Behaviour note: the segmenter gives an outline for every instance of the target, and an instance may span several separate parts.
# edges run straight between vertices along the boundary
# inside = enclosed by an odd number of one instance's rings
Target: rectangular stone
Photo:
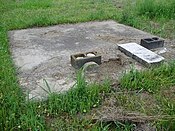
[[[136,43],[127,43],[125,44],[120,44],[118,45],[118,49],[123,52],[127,55],[131,57],[141,63],[147,66],[153,65],[154,64],[158,64],[164,60],[164,58],[162,56],[158,55],[155,53],[143,47]]]

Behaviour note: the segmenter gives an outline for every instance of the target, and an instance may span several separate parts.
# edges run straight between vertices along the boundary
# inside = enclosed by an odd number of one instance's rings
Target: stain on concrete
[[[143,38],[154,37],[149,34],[134,28],[119,24],[113,21],[105,21],[103,22],[91,22],[76,24],[60,25],[48,27],[27,29],[10,31],[9,34],[11,49],[12,57],[16,66],[18,69],[18,75],[21,87],[25,92],[29,93],[29,98],[35,98],[40,99],[44,98],[49,94],[42,88],[47,89],[46,83],[43,83],[44,79],[49,85],[51,91],[58,92],[65,91],[72,87],[75,83],[76,74],[76,70],[71,66],[70,61],[70,55],[85,52],[97,51],[102,57],[102,63],[99,68],[99,74],[89,76],[89,79],[99,82],[107,78],[115,80],[122,74],[125,70],[130,68],[130,64],[135,64],[139,69],[143,66],[132,59],[126,56],[118,50],[117,44],[132,42],[140,43],[140,40]],[[110,58],[118,58],[119,56],[121,57],[120,61],[109,61]]]

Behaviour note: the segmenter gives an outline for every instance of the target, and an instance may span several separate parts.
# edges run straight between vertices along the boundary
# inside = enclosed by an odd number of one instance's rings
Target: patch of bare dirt
[[[171,87],[168,89],[162,90],[161,92],[162,96],[168,99],[173,100],[175,101],[175,86],[172,87]]]

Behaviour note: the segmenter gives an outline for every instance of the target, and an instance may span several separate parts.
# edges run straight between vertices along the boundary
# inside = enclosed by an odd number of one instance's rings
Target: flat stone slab
[[[127,43],[125,44],[120,44],[118,45],[118,49],[125,53],[127,55],[135,59],[139,62],[145,65],[150,66],[148,65],[158,64],[164,60],[164,58],[162,56],[158,55],[155,53],[141,46],[136,43]]]
[[[29,98],[44,98],[49,94],[44,90],[49,90],[46,83],[47,82],[49,86],[51,92],[59,92],[66,91],[74,85],[76,80],[76,70],[71,66],[70,57],[71,55],[79,53],[96,51],[100,55],[102,56],[102,63],[99,67],[99,71],[95,74],[91,74],[87,78],[91,81],[101,81],[107,78],[115,80],[122,74],[125,70],[130,69],[130,64],[133,64],[140,68],[143,66],[132,59],[133,58],[128,57],[119,51],[117,44],[133,42],[139,43],[142,38],[155,37],[150,34],[131,27],[116,23],[115,21],[104,21],[102,22],[92,22],[73,24],[59,25],[47,27],[27,29],[18,30],[10,31],[9,36],[12,57],[15,65],[17,69],[18,76],[21,87],[29,96]]]

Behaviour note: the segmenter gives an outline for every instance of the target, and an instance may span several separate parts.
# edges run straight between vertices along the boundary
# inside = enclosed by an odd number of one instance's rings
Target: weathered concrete
[[[11,48],[12,57],[16,66],[18,69],[18,75],[21,86],[24,91],[29,93],[29,97],[40,98],[48,94],[42,89],[47,87],[45,82],[43,79],[47,81],[52,91],[60,92],[68,90],[71,86],[75,84],[75,79],[76,75],[75,70],[70,63],[70,55],[85,52],[97,51],[102,57],[102,63],[99,67],[99,73],[96,74],[89,77],[90,81],[100,81],[106,78],[108,78],[116,80],[120,75],[125,70],[130,68],[130,63],[136,65],[136,67],[141,68],[142,66],[141,64],[137,63],[130,58],[121,53],[117,48],[117,44],[120,44],[130,42],[135,42],[139,43],[142,38],[149,37],[154,37],[149,34],[139,30],[117,23],[113,21],[105,21],[103,22],[90,22],[86,23],[76,24],[61,25],[48,27],[28,29],[18,30],[9,32]],[[120,59],[113,60],[119,56],[120,56]],[[111,62],[110,58],[114,58]]]
[[[101,56],[97,54],[99,53],[95,52],[84,52],[86,53],[82,53],[71,55],[71,64],[74,68],[79,69],[86,63],[89,62],[94,62],[100,65],[101,63]]]
[[[126,54],[127,55],[135,59],[139,62],[145,65],[150,66],[148,65],[158,64],[164,60],[164,58],[162,56],[158,55],[155,53],[135,43],[127,43],[125,44],[119,44],[118,46],[119,50],[120,50]]]

